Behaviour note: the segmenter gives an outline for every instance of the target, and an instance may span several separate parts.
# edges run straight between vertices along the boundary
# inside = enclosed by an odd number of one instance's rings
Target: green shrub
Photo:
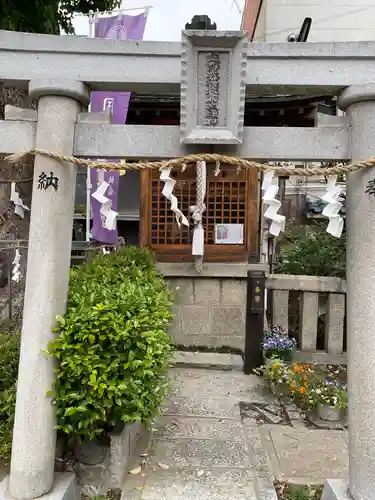
[[[164,398],[168,384],[166,374],[173,352],[172,343],[165,330],[171,319],[171,297],[162,277],[158,276],[152,257],[146,250],[129,247],[117,253],[97,257],[91,262],[71,270],[67,312],[64,318],[59,318],[58,337],[49,345],[49,351],[58,361],[57,380],[54,390],[54,403],[57,407],[58,429],[73,437],[94,437],[108,432],[123,422],[146,421],[155,414]]]
[[[18,371],[18,367],[20,348],[20,333],[10,335],[0,335],[0,458],[7,460],[9,458],[11,449],[16,399],[16,386]]]
[[[280,252],[276,268],[277,273],[300,275],[329,276],[345,278],[346,258],[346,239],[344,234],[339,238],[335,238],[326,232],[327,222],[323,223],[317,222],[309,226],[301,226],[286,233],[280,242]]]

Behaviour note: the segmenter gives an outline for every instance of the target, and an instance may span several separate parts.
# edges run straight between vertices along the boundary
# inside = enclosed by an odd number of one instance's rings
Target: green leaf
[[[77,409],[73,407],[70,407],[65,410],[64,416],[68,417],[69,416],[75,415],[77,413]]]
[[[165,393],[164,375],[172,356],[171,340],[165,331],[171,318],[171,302],[169,293],[163,279],[157,275],[153,259],[147,250],[130,247],[126,247],[113,254],[95,256],[92,262],[78,266],[71,271],[69,288],[68,305],[63,324],[59,322],[58,335],[48,348],[57,362],[57,379],[53,394],[57,417],[58,428],[69,436],[93,438],[105,434],[124,421],[148,420],[158,411]]]
[[[63,317],[59,315],[56,316],[56,321],[60,326],[64,326],[65,325],[65,321],[64,317]]]

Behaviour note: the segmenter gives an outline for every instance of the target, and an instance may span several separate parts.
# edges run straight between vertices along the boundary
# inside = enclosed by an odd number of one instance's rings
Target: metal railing
[[[13,270],[14,266],[13,262],[16,254],[17,249],[21,255],[20,264],[20,270],[22,277],[26,276],[28,240],[0,240],[0,321],[5,322],[11,322],[18,319],[22,313],[22,307],[21,298],[23,298],[23,289],[26,281],[22,279],[18,282],[12,281]],[[79,265],[91,259],[93,254],[99,252],[104,245],[95,245],[90,242],[80,241],[72,241],[71,266]],[[116,248],[109,245],[104,248]]]

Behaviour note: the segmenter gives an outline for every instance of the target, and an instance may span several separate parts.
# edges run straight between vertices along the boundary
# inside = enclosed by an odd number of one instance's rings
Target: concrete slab
[[[282,425],[258,425],[255,418],[240,418],[240,403],[258,403],[277,413],[279,405],[259,378],[232,371],[219,371],[203,369],[173,368],[171,372],[173,390],[164,407],[163,415],[155,420],[152,443],[145,470],[137,476],[130,476],[123,488],[122,500],[228,500],[278,500],[273,484],[274,478],[298,484],[322,484],[327,477],[348,477],[348,455],[347,432],[298,428]],[[290,411],[297,410],[291,406]]]
[[[204,398],[208,399],[217,398],[226,398],[231,397],[243,402],[272,404],[277,402],[276,398],[272,395],[262,378],[254,375],[246,375],[242,373],[210,370],[204,369],[174,368],[170,372],[173,385],[172,396],[190,398]]]
[[[251,465],[254,469],[257,475],[266,477],[270,477],[270,470],[271,468],[268,455],[262,440],[260,433],[261,426],[257,425],[258,426],[245,426],[244,431],[246,438],[247,446]]]
[[[208,499],[213,500],[256,500],[254,484],[254,476],[251,470],[232,469],[228,470],[219,469],[215,470],[202,468],[202,469],[190,469],[180,469],[177,473],[169,471],[158,471],[152,472],[149,476],[142,495],[142,500],[204,500]]]
[[[256,479],[255,485],[256,495],[257,500],[279,500],[272,480],[268,475],[261,475],[257,474]]]
[[[233,398],[221,399],[191,398],[183,397],[173,397],[166,400],[161,414],[168,415],[174,415],[182,417],[193,416],[202,417],[235,419],[240,420],[240,412],[237,400]]]
[[[261,439],[267,451],[272,473],[276,479],[298,484],[322,484],[327,477],[334,478],[345,478],[348,474],[348,451],[345,432],[304,429],[294,429],[290,427],[265,425],[260,428]]]
[[[185,418],[173,416],[166,416],[158,418],[154,426],[155,427],[154,438],[173,439],[189,438],[202,439],[218,439],[232,441],[244,441],[245,438],[241,421],[232,419],[221,419],[189,417]]]
[[[255,420],[249,419],[242,421],[240,414],[240,404],[242,400],[258,401],[273,404],[275,400],[258,377],[245,375],[234,371],[219,371],[204,369],[173,368],[171,372],[173,391],[164,406],[163,415],[157,418],[153,425],[153,435],[151,448],[148,452],[148,459],[143,471],[134,476],[129,476],[123,487],[122,500],[256,500],[277,500],[273,486],[266,455]]]
[[[250,462],[245,442],[238,442],[208,439],[190,439],[171,440],[159,439],[154,440],[152,453],[151,464],[163,463],[171,468],[192,467],[229,468],[250,468]]]
[[[175,353],[174,360],[174,366],[181,366],[197,368],[205,368],[227,370],[232,370],[243,371],[243,358],[239,355],[221,353],[207,352],[189,352],[179,351]]]

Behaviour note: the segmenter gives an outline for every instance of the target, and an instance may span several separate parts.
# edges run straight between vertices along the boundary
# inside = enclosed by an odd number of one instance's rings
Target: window
[[[207,170],[206,210],[203,215],[203,223],[205,235],[205,261],[238,261],[257,260],[258,255],[259,201],[259,191],[258,172],[254,169],[238,170],[236,166],[226,165],[221,165],[219,174],[214,176],[214,165],[208,163]],[[185,261],[192,260],[191,247],[194,226],[189,213],[189,207],[196,203],[196,172],[195,165],[189,165],[183,173],[180,169],[173,169],[171,175],[176,181],[174,192],[178,200],[178,205],[180,209],[189,220],[191,226],[178,228],[169,201],[164,198],[162,191],[164,183],[159,180],[160,172],[156,170],[145,169],[141,171],[141,245],[151,247],[155,252],[159,261]],[[215,244],[215,228],[217,224],[239,224],[243,226],[243,244]]]

